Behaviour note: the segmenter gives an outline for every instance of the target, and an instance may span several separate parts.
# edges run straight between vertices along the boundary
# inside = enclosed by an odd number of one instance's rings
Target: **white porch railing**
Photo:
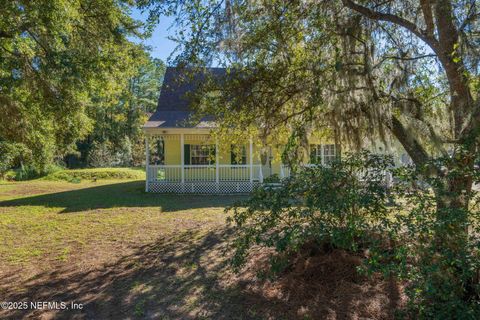
[[[251,176],[253,181],[263,182],[263,174],[260,165],[205,165],[184,165],[183,172],[183,182],[215,182],[217,179],[217,166],[218,168],[218,182],[236,182],[241,181],[246,182],[250,181]],[[182,182],[182,165],[148,165],[147,180],[150,182]],[[250,174],[250,170],[252,170],[252,175]]]
[[[219,180],[222,181],[249,181],[250,179],[250,166],[248,165],[219,165]]]
[[[393,178],[391,172],[387,171],[380,172],[383,177],[385,184],[390,187],[393,183]],[[286,178],[290,176],[291,172],[290,168],[286,165],[282,164],[280,168],[280,178]],[[318,166],[318,164],[304,164],[301,166],[309,168],[313,168]],[[365,174],[359,173],[359,178],[364,181],[364,178]]]

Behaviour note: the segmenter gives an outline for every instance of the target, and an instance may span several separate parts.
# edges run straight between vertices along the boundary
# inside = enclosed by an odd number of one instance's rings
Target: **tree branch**
[[[425,31],[427,35],[433,38],[434,36],[434,26],[432,9],[431,5],[430,0],[421,0],[420,2],[426,26],[426,31]]]
[[[342,3],[347,7],[368,18],[374,20],[381,21],[390,22],[397,25],[402,27],[408,30],[414,34],[426,43],[431,47],[433,51],[437,53],[438,47],[438,43],[436,39],[432,36],[423,33],[418,27],[418,26],[410,21],[393,14],[385,13],[378,12],[358,4],[351,0],[342,0]]]
[[[415,139],[403,125],[397,117],[393,116],[392,115],[391,122],[392,123],[386,124],[394,135],[399,141],[412,159],[416,165],[420,166],[425,164],[429,159],[429,155],[417,139]]]
[[[422,59],[427,58],[434,58],[438,57],[434,54],[425,54],[427,55],[422,55],[413,57],[409,57],[391,56],[386,56],[381,59],[383,60],[381,60],[372,67],[375,68],[376,68],[382,64],[387,60],[395,60],[410,61]]]

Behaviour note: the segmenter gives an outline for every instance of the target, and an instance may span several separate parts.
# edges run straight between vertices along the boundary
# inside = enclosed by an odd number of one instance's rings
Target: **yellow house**
[[[215,125],[212,118],[208,117],[195,121],[191,121],[193,113],[189,107],[188,93],[195,89],[195,81],[201,81],[202,75],[196,76],[187,81],[176,81],[183,76],[179,69],[169,67],[166,71],[156,112],[149,119],[144,126],[146,137],[146,192],[175,193],[243,193],[250,192],[254,187],[273,175],[283,178],[289,175],[289,168],[282,164],[278,155],[282,151],[269,147],[261,146],[254,137],[245,137],[245,141],[249,141],[246,145],[236,146],[220,147],[218,142],[210,134]],[[335,159],[340,153],[340,148],[331,142],[318,140],[310,142],[310,154],[304,166],[313,163],[327,164]],[[225,69],[219,68],[212,68],[207,71],[219,76],[225,75]]]

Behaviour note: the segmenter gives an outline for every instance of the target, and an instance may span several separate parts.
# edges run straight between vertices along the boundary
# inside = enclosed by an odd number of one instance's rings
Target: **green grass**
[[[184,318],[191,314],[200,319],[205,312],[231,314],[222,305],[212,304],[217,296],[225,297],[224,293],[216,293],[222,286],[212,286],[228,273],[226,262],[224,242],[227,235],[224,208],[240,198],[236,196],[228,197],[165,195],[144,193],[144,180],[83,180],[79,183],[72,183],[62,180],[54,180],[50,178],[19,182],[0,181],[0,278],[9,280],[0,283],[0,292],[3,298],[10,301],[30,300],[35,297],[44,301],[56,300],[80,302],[93,301],[87,306],[97,318],[112,318],[112,314],[119,318]],[[17,318],[32,316],[31,310],[0,311],[0,317]],[[90,177],[90,172],[107,172],[110,179],[109,169],[74,171],[75,176]],[[227,295],[241,298],[237,289],[228,290]],[[126,169],[121,171],[130,174],[133,170]],[[232,314],[238,313],[232,309]]]
[[[303,292],[293,283],[295,290],[263,287],[263,283],[254,279],[257,271],[254,267],[242,275],[234,275],[227,261],[231,253],[232,230],[226,226],[224,208],[240,198],[239,196],[193,196],[149,194],[144,192],[144,180],[83,180],[78,183],[71,183],[64,180],[39,179],[31,181],[15,182],[0,181],[0,289],[2,301],[64,301],[84,304],[83,310],[0,310],[0,318],[10,319],[43,318],[69,319],[299,319],[298,311],[313,303],[310,309],[324,312],[325,301],[314,297],[306,303],[304,297],[295,298],[295,292]],[[332,292],[332,301],[327,306],[341,315],[348,303],[338,302],[336,297],[351,296],[340,290]],[[371,294],[362,287],[355,292],[363,297]],[[384,299],[376,301],[374,296],[375,306],[386,304]],[[370,313],[363,312],[363,318],[370,317]],[[291,296],[296,302],[290,305]],[[382,290],[379,297],[386,297]]]
[[[173,232],[176,228],[207,225],[211,223],[224,223],[225,216],[223,212],[225,205],[232,203],[236,198],[221,197],[162,195],[144,193],[144,181],[120,180],[108,180],[95,182],[87,181],[74,184],[67,182],[40,179],[26,182],[4,182],[0,184],[0,262],[10,264],[22,263],[41,258],[50,258],[67,262],[71,254],[91,247],[95,244],[106,246],[123,241],[144,243],[156,238],[161,234]],[[133,169],[119,170],[129,174]],[[110,172],[106,169],[94,172]]]

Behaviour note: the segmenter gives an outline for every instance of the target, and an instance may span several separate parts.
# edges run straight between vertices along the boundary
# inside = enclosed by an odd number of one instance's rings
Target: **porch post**
[[[146,159],[146,180],[145,191],[148,192],[149,190],[149,181],[150,177],[149,170],[149,142],[148,135],[145,136],[145,141]]]
[[[182,184],[185,182],[184,167],[185,163],[184,165],[184,135],[182,132],[180,135],[181,153],[181,182]]]
[[[321,165],[323,166],[325,165],[324,152],[324,144],[321,144]]]
[[[253,181],[253,148],[252,139],[250,136],[249,143],[249,151],[250,175],[250,183],[254,182]]]
[[[216,182],[218,185],[219,181],[219,156],[218,143],[218,139],[216,139],[215,144],[215,156],[216,174]]]

